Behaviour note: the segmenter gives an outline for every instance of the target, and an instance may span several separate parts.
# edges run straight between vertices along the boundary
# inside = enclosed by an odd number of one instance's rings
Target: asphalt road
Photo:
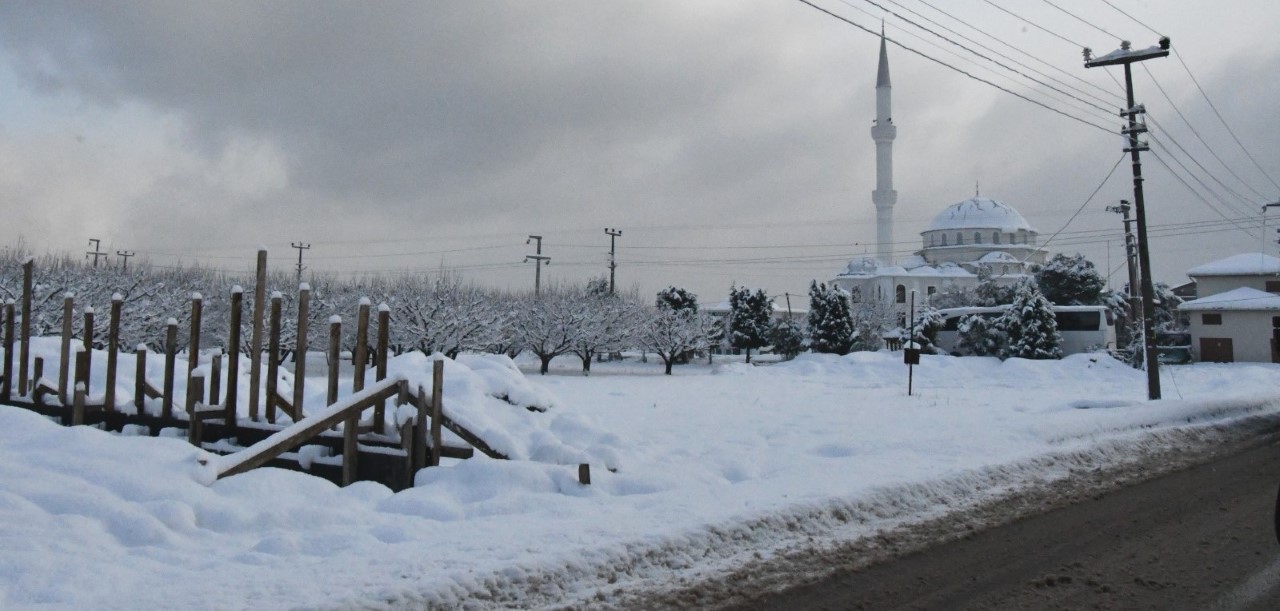
[[[1097,496],[1093,499],[975,534],[910,555],[852,572],[838,572],[829,578],[754,600],[744,608],[771,609],[1280,609],[1280,551],[1273,518],[1280,481],[1280,444],[1268,443],[1207,463]]]

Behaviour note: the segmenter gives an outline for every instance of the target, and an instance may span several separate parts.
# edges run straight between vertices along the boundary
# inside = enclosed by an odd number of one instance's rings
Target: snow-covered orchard
[[[600,604],[724,573],[745,562],[812,546],[834,546],[1084,470],[1113,466],[1152,449],[1177,447],[1203,432],[1257,417],[1280,417],[1276,365],[1199,365],[1162,368],[1171,399],[1147,402],[1143,374],[1102,354],[1043,361],[926,355],[915,371],[915,393],[907,397],[901,354],[862,351],[844,356],[808,355],[768,366],[691,364],[665,377],[658,362],[604,362],[590,378],[579,375],[572,356],[553,361],[551,376],[524,376],[462,359],[450,377],[468,380],[454,390],[454,401],[516,384],[552,407],[545,412],[489,422],[512,439],[606,445],[615,471],[594,469],[590,486],[581,485],[572,466],[535,459],[501,461],[478,457],[420,471],[414,488],[398,493],[368,482],[341,488],[298,472],[262,468],[213,483],[197,462],[200,452],[179,439],[117,436],[87,427],[64,428],[22,409],[0,408],[0,608],[254,608]],[[521,357],[526,372],[537,371],[537,360]]]

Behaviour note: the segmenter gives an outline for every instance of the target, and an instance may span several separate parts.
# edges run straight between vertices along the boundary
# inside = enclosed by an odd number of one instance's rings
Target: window
[[[1101,316],[1100,312],[1068,312],[1060,311],[1055,313],[1055,317],[1059,332],[1074,331],[1093,331],[1100,329]]]
[[[993,232],[992,236],[992,240],[993,244],[1000,244],[1000,234],[997,230],[997,232]]]
[[[1222,325],[1222,315],[1218,313],[1204,313],[1202,316],[1202,324],[1207,325]]]
[[[974,243],[977,244],[981,244],[982,242],[982,238],[981,233],[975,231],[974,236]]]
[[[945,246],[944,247],[948,245],[947,241],[947,237],[946,234],[942,234],[941,237],[941,246]]]
[[[896,303],[906,303],[906,290],[904,285],[898,285],[896,289]]]
[[[1270,280],[1265,282],[1265,291],[1269,293],[1276,293],[1280,294],[1280,281]]]
[[[956,235],[956,245],[964,245],[963,234],[958,232]]]
[[[935,246],[936,235],[934,234],[930,234],[929,241],[929,246],[931,247]]]
[[[928,286],[927,289],[927,295],[931,296],[935,294],[937,290],[936,286]]]

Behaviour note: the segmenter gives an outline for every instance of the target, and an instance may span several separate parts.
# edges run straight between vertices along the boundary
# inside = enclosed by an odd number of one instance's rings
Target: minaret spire
[[[876,208],[877,228],[877,257],[883,265],[892,265],[893,229],[892,209],[897,199],[897,192],[893,189],[892,178],[892,144],[896,136],[896,128],[891,119],[891,86],[890,82],[886,40],[883,23],[880,47],[876,91],[876,118],[870,133],[876,144],[876,188],[872,193],[873,202]]]

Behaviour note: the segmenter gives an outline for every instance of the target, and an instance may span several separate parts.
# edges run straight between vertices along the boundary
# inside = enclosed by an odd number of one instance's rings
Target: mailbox
[[[920,350],[915,348],[906,348],[904,351],[904,364],[913,365],[920,365]]]

